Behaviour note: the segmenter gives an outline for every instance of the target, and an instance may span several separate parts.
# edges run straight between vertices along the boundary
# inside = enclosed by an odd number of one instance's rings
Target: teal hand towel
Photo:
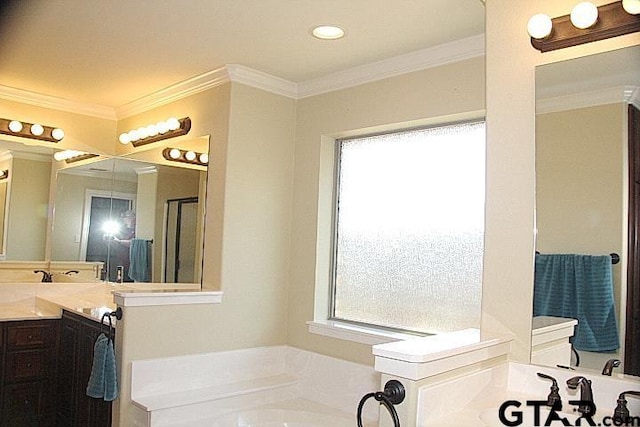
[[[547,255],[536,255],[534,293],[534,316],[544,315],[578,319],[578,323],[572,342],[576,349],[597,352],[611,352],[619,348],[618,328],[615,313],[611,259],[610,255],[598,256],[571,254],[551,254]]]
[[[94,398],[101,398],[106,401],[114,401],[118,394],[115,355],[113,342],[103,333],[98,336],[94,345],[94,355],[92,369],[86,391],[87,395]]]
[[[131,279],[137,282],[149,282],[151,279],[150,269],[151,265],[150,258],[150,244],[147,240],[135,238],[131,240],[130,249],[130,262],[128,274]]]

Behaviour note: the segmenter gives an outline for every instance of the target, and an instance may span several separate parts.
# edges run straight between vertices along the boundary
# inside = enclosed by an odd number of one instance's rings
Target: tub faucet
[[[577,411],[587,417],[593,416],[596,412],[596,407],[593,398],[591,383],[591,381],[582,376],[576,376],[567,380],[567,385],[569,388],[574,390],[580,387],[580,398]]]
[[[34,270],[34,273],[42,273],[42,278],[41,282],[51,283],[53,281],[51,273],[48,272],[43,270]]]
[[[602,371],[602,375],[611,376],[612,374],[613,368],[618,367],[621,365],[621,361],[617,359],[609,359],[605,364],[603,369]]]
[[[613,417],[614,425],[626,425],[631,419],[629,412],[626,405],[627,401],[625,398],[626,395],[632,395],[640,398],[640,392],[636,391],[625,391],[618,396],[617,402],[617,406],[614,411]]]

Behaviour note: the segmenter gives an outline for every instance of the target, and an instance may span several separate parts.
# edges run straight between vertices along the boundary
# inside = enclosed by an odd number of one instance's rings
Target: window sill
[[[366,327],[335,321],[326,320],[326,321],[307,321],[308,331],[311,333],[338,339],[350,341],[368,345],[375,345],[418,338],[419,336],[388,331],[371,327]]]

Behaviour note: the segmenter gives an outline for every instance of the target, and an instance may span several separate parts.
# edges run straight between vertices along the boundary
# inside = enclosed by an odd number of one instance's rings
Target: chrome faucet
[[[603,369],[602,371],[602,375],[611,376],[612,374],[613,368],[618,367],[621,365],[621,361],[617,359],[609,359],[605,364]]]
[[[52,278],[52,274],[49,272],[42,270],[34,270],[34,273],[41,273],[43,274],[41,282],[51,283],[53,281]]]
[[[596,407],[593,398],[591,383],[591,381],[582,376],[576,376],[567,380],[567,385],[569,388],[574,390],[580,387],[580,398],[577,411],[587,417],[593,416],[596,412]]]
[[[628,401],[625,399],[625,395],[632,395],[640,398],[640,392],[636,391],[625,391],[619,395],[617,402],[617,406],[614,411],[613,417],[614,425],[626,425],[631,419],[629,412],[626,405]]]

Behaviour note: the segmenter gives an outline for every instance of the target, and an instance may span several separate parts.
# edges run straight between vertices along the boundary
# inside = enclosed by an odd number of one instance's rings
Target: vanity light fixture
[[[62,151],[55,152],[53,156],[56,161],[64,161],[67,163],[72,163],[92,158],[98,157],[98,155],[81,151],[73,150],[66,150]]]
[[[543,14],[534,15],[528,22],[527,29],[530,36],[532,45],[535,49],[545,52],[574,46],[640,31],[640,0],[623,0],[597,7],[589,2],[581,2],[574,7],[570,14],[547,20]]]
[[[0,180],[3,180],[8,179],[9,174],[9,170],[7,169],[3,170],[0,170]]]
[[[135,147],[137,147],[162,140],[187,134],[190,130],[191,126],[191,119],[187,117],[181,119],[171,118],[167,119],[167,120],[145,126],[122,133],[119,137],[119,142],[125,145],[130,143]]]
[[[0,134],[12,135],[15,136],[40,140],[50,142],[58,142],[64,138],[64,131],[61,129],[43,125],[36,123],[29,123],[16,120],[12,120],[0,118]]]
[[[163,157],[167,160],[185,163],[202,166],[208,166],[209,157],[207,153],[198,153],[192,150],[183,150],[176,148],[165,148],[162,153]]]

